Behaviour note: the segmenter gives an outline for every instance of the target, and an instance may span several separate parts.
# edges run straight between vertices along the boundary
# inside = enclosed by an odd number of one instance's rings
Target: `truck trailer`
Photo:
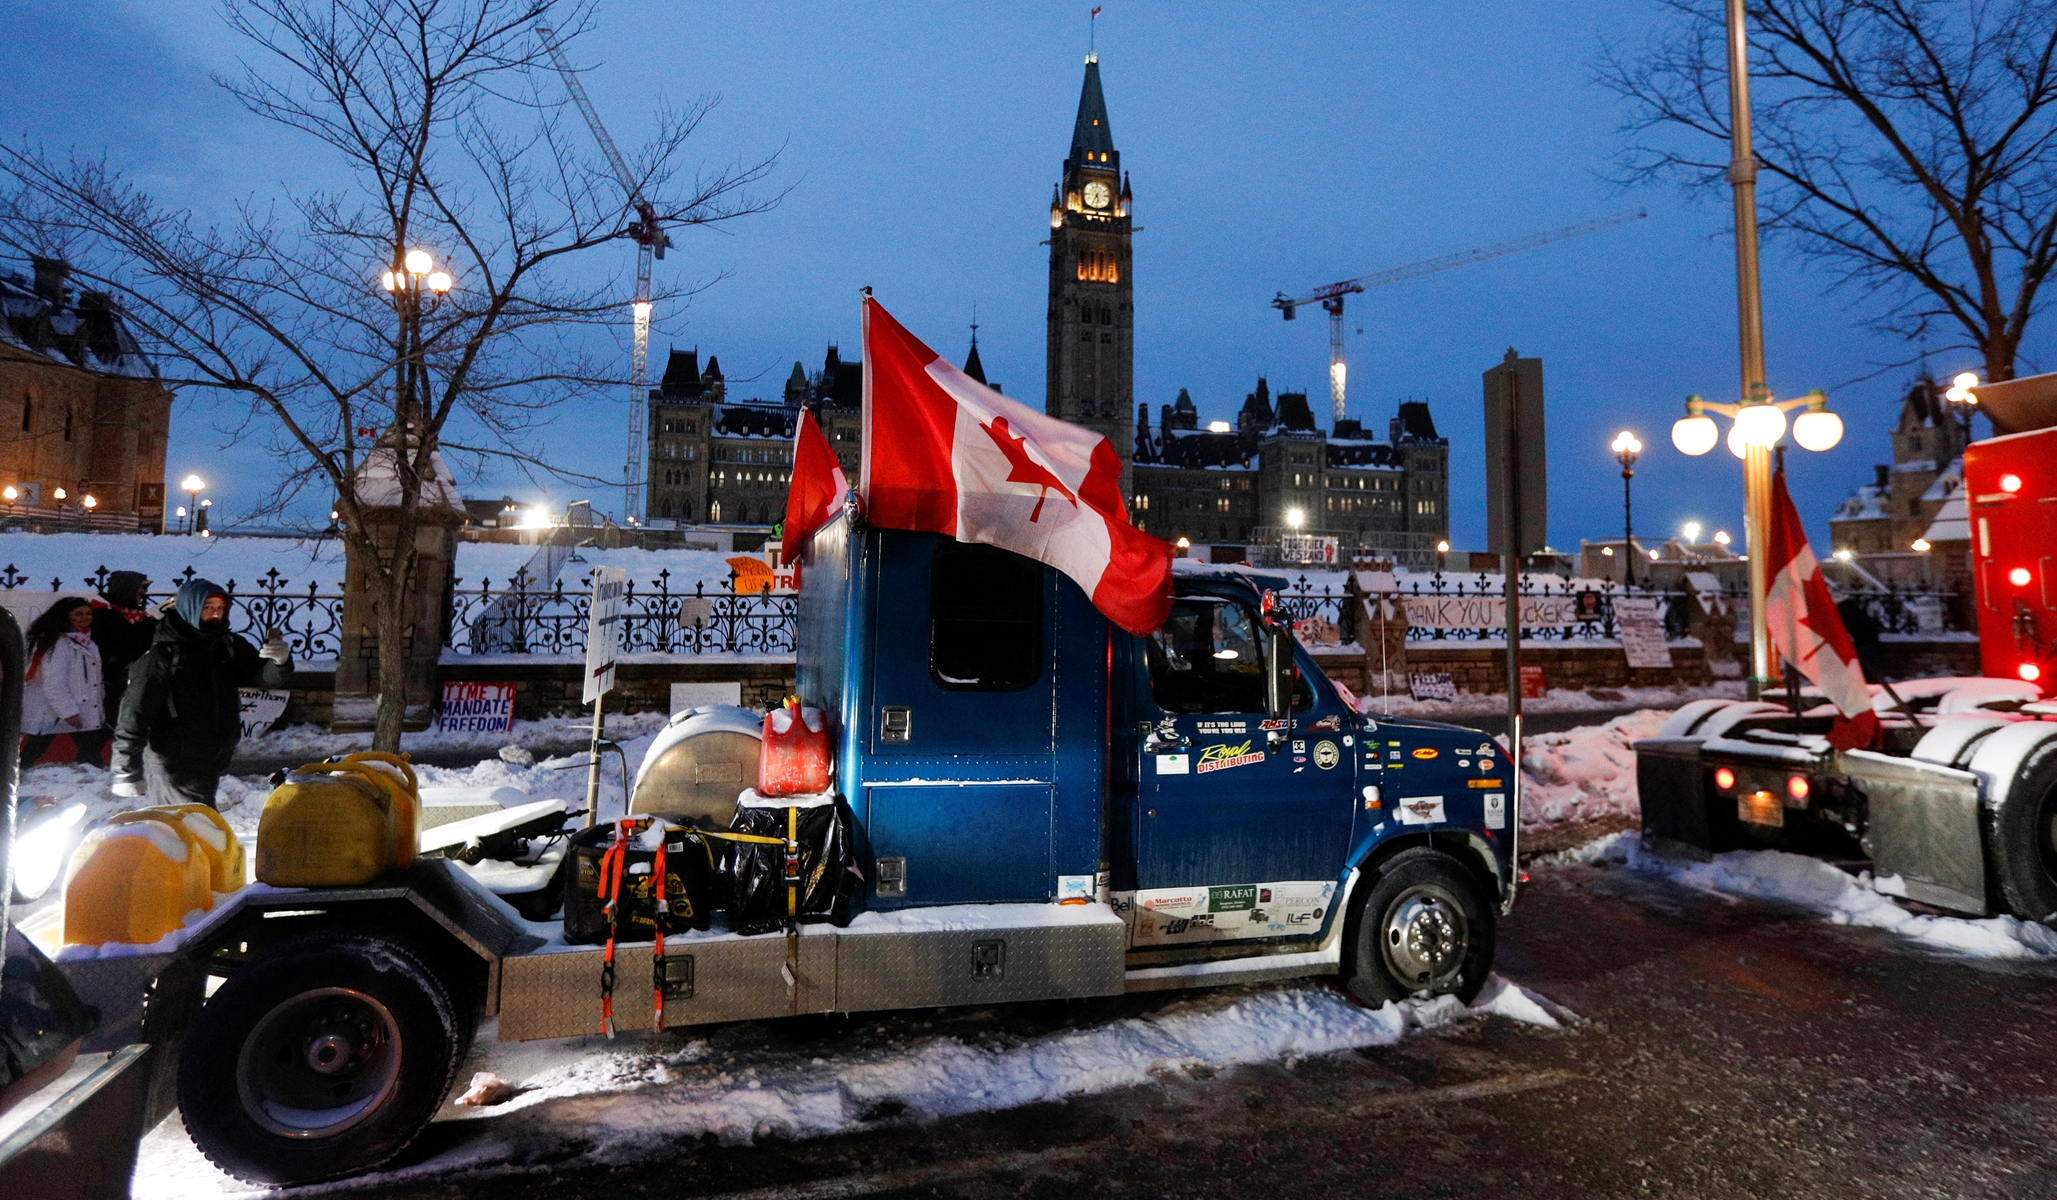
[[[198,1147],[231,1175],[272,1185],[336,1178],[376,1167],[408,1147],[445,1101],[482,1019],[505,1041],[601,1033],[603,976],[612,982],[612,1025],[629,1029],[684,1026],[800,1015],[1044,1000],[1332,974],[1370,1005],[1414,995],[1475,996],[1491,969],[1495,926],[1517,891],[1515,762],[1488,736],[1446,724],[1360,715],[1270,610],[1268,592],[1286,583],[1241,569],[1178,564],[1169,621],[1146,637],[1111,626],[1070,578],[1008,551],[927,534],[866,527],[847,511],[813,537],[797,602],[796,692],[829,726],[832,802],[853,824],[849,911],[751,934],[717,911],[708,928],[638,945],[573,943],[549,889],[581,887],[577,870],[553,876],[535,849],[560,843],[562,807],[523,817],[521,862],[494,862],[494,839],[424,838],[437,851],[360,887],[243,886],[163,944],[71,948],[57,957],[67,979],[106,1015],[85,1049],[158,1046],[157,1113],[175,1100]],[[759,716],[737,708],[678,713],[643,760],[625,809],[711,830],[730,828],[758,755]],[[517,894],[522,873],[549,877],[542,890]]]
[[[1878,890],[1946,911],[1975,916],[2004,913],[2047,924],[2057,915],[2057,643],[2057,373],[1978,388],[1977,402],[1993,421],[1996,435],[1966,448],[1962,480],[1982,674],[1979,678],[1900,681],[1878,687],[1874,705],[1882,724],[1873,746],[1838,752],[1826,742],[1834,709],[1794,702],[1702,700],[1678,709],[1656,737],[1635,743],[1643,835],[1652,845],[1698,857],[1735,849],[1777,848],[1871,866]]]

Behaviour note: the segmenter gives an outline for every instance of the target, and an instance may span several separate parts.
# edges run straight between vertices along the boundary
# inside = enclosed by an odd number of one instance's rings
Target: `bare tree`
[[[535,443],[548,410],[624,377],[581,348],[627,323],[626,293],[619,281],[566,270],[577,257],[627,239],[634,215],[579,124],[563,122],[562,84],[550,67],[539,27],[569,50],[592,23],[591,0],[223,0],[224,20],[259,52],[238,78],[217,80],[254,114],[310,136],[345,169],[335,190],[282,190],[275,202],[246,201],[222,226],[158,202],[104,162],[0,145],[0,167],[15,183],[0,235],[19,254],[61,245],[76,275],[113,294],[173,387],[200,387],[245,400],[241,428],[268,437],[287,473],[267,509],[280,515],[332,491],[348,555],[369,569],[381,680],[373,745],[396,749],[401,729],[405,615],[418,584],[416,543],[426,508],[456,502],[441,452],[564,475]],[[772,157],[691,174],[679,165],[686,142],[715,101],[706,98],[683,111],[659,110],[656,133],[631,164],[662,226],[708,225],[763,210],[778,199],[749,195],[774,164]],[[409,270],[409,251],[428,250],[445,279]],[[375,510],[387,535],[365,519]]]
[[[1941,325],[1945,336],[1982,354],[1989,380],[2008,380],[2057,255],[2057,10],[2043,0],[1754,0],[1748,6],[1756,150],[1765,186],[1763,228],[1787,235],[1800,251],[1886,304],[1879,327],[1914,339]],[[1599,63],[1600,81],[1632,102],[1621,174],[1630,182],[1675,181],[1694,191],[1718,187],[1726,177],[1729,122],[1723,0],[1659,0],[1677,19],[1634,54],[1610,47]]]

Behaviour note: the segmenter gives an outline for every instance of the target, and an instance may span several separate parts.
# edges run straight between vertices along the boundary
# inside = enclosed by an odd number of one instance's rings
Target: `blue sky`
[[[1634,428],[1649,448],[1635,479],[1638,532],[1669,531],[1688,518],[1740,533],[1740,464],[1723,452],[1687,460],[1667,440],[1687,392],[1732,400],[1736,386],[1734,290],[1725,194],[1694,204],[1665,189],[1619,193],[1606,179],[1622,109],[1591,77],[1604,41],[1639,43],[1658,15],[1646,0],[1593,0],[1573,7],[1465,0],[1433,5],[1201,5],[1107,1],[1097,36],[1112,128],[1136,188],[1136,395],[1155,409],[1188,387],[1206,418],[1230,417],[1258,376],[1325,400],[1326,335],[1321,313],[1287,325],[1268,304],[1271,296],[1634,207],[1649,220],[1350,298],[1350,411],[1381,430],[1401,398],[1426,398],[1451,446],[1454,542],[1479,547],[1485,537],[1479,375],[1511,346],[1545,359],[1553,544],[1620,531],[1620,477],[1606,446],[1618,428]],[[657,270],[672,281],[723,276],[684,308],[659,313],[652,362],[671,344],[718,355],[736,395],[774,395],[796,358],[814,370],[830,341],[856,355],[858,287],[866,285],[920,337],[961,359],[975,303],[987,374],[1032,403],[1042,398],[1047,203],[1069,140],[1086,46],[1088,4],[611,3],[578,51],[595,104],[624,146],[646,134],[655,97],[723,96],[697,140],[706,163],[782,151],[774,181],[793,190],[779,209],[719,232],[689,231]],[[303,141],[247,116],[209,81],[244,52],[205,3],[15,0],[0,53],[0,133],[107,155],[167,199],[207,212],[319,177],[326,168]],[[1769,383],[1781,396],[1826,387],[1848,430],[1836,451],[1789,456],[1793,490],[1819,545],[1831,507],[1889,457],[1888,429],[1912,369],[1838,388],[1908,353],[1863,329],[1864,317],[1777,243],[1766,245],[1765,300]],[[224,446],[230,414],[198,395],[179,401],[169,470],[208,473],[229,513],[261,499],[273,468],[255,442]],[[571,467],[618,476],[625,404],[561,416],[549,452]],[[468,494],[537,496],[518,480],[464,480]],[[1937,340],[1938,373],[1977,366]],[[2047,337],[2032,337],[2021,370],[2033,370]]]

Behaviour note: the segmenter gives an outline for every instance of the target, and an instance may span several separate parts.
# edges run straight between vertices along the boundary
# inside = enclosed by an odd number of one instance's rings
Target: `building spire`
[[[1087,59],[1070,157],[1074,163],[1112,161],[1113,145],[1106,104],[1101,84],[1097,56],[1092,56]],[[1110,156],[1105,161],[1097,156],[1103,153]]]

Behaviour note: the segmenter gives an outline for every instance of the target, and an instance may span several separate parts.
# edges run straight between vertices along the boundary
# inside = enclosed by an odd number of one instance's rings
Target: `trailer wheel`
[[[276,1185],[311,1182],[368,1170],[394,1157],[409,1144],[437,1111],[457,1075],[470,1016],[454,1003],[445,986],[411,949],[375,934],[328,933],[285,942],[230,977],[202,1010],[181,1056],[178,1084],[180,1112],[196,1144],[220,1169],[245,1180]]]
[[[2027,740],[2034,728],[2018,725],[2013,728],[2031,728],[2029,734],[2014,735],[2011,729],[1988,738],[1983,746],[1995,749],[1994,767],[2012,766],[1996,808],[1989,811],[1991,867],[2008,909],[2023,919],[2047,923],[2057,916],[2057,738],[2047,738],[2024,752],[2010,743],[2017,737]],[[1973,756],[1972,770],[1983,774],[1978,755]],[[2002,781],[1992,780],[1988,786],[1998,790]]]
[[[1438,851],[1415,847],[1387,861],[1354,913],[1345,945],[1351,952],[1346,968],[1346,986],[1359,1000],[1372,1005],[1418,995],[1451,994],[1468,1003],[1483,987],[1491,967],[1495,934],[1493,909],[1476,877],[1455,859]]]

